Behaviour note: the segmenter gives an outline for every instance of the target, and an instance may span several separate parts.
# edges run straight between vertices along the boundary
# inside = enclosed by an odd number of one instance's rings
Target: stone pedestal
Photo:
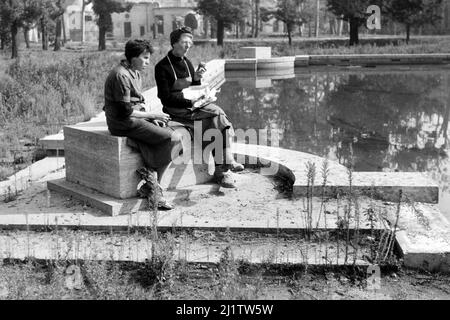
[[[64,144],[66,160],[66,181],[90,188],[115,198],[124,199],[137,196],[136,186],[140,180],[135,170],[143,166],[143,161],[141,155],[138,151],[127,144],[127,138],[112,136],[108,131],[105,123],[99,123],[94,126],[68,126],[64,128]],[[208,163],[195,164],[191,162],[178,164],[171,163],[162,178],[161,184],[163,188],[173,188],[193,185],[209,181],[212,177],[208,172]],[[203,152],[194,149],[186,152]]]
[[[260,59],[264,59],[271,58],[271,47],[241,47],[240,49],[239,47],[238,58],[241,59],[249,58]]]

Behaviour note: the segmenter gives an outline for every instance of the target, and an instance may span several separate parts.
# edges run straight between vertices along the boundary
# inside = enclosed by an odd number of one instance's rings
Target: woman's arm
[[[149,119],[150,120],[159,120],[164,122],[168,122],[170,120],[170,116],[164,113],[159,113],[143,111],[133,110],[133,111],[130,116],[132,117]]]
[[[163,65],[159,64],[155,67],[155,78],[157,86],[158,92],[158,97],[161,101],[163,105],[174,107],[184,108],[188,108],[192,107],[192,101],[184,98],[182,92],[171,92],[171,85],[173,81],[168,73],[165,69]]]

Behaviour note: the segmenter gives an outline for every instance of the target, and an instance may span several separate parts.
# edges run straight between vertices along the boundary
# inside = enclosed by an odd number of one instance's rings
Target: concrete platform
[[[416,64],[445,64],[450,63],[450,54],[349,54],[347,55],[309,55],[309,65],[313,66],[316,65],[359,65],[364,66],[371,65],[393,65]]]
[[[28,167],[16,173],[5,180],[0,182],[0,201],[3,201],[27,189],[34,181],[38,180],[47,175],[51,172],[64,168],[65,164],[65,157],[47,157],[43,159],[33,163]]]
[[[51,191],[58,192],[78,200],[100,210],[110,216],[116,216],[120,214],[125,214],[145,209],[146,203],[144,199],[140,199],[135,197],[130,199],[119,199],[106,195],[95,190],[78,184],[67,181],[63,178],[57,180],[47,181],[47,188]]]
[[[311,210],[312,224],[318,231],[336,229],[338,219],[344,215],[345,205],[336,199],[328,199],[324,204],[319,197],[313,197],[309,208],[306,199],[287,198],[274,191],[270,177],[265,177],[256,171],[246,171],[238,176],[238,189],[220,189],[214,184],[199,185],[165,192],[165,196],[177,205],[175,209],[167,212],[158,212],[157,228],[162,232],[167,231],[185,232],[210,231],[253,232],[283,235],[283,240],[288,234],[297,235],[305,232],[307,212]],[[0,202],[0,229],[12,231],[17,230],[43,231],[68,229],[113,232],[131,232],[124,236],[127,243],[134,242],[134,231],[145,233],[153,227],[153,218],[151,213],[145,210],[109,217],[95,208],[83,206],[82,202],[74,201],[59,193],[45,194],[46,184],[42,182],[33,185],[15,200],[7,204]],[[430,270],[450,271],[447,267],[450,237],[448,223],[439,211],[437,205],[416,203],[412,206],[407,203],[402,203],[397,228],[397,242],[404,255],[405,266]],[[384,218],[376,222],[374,226],[376,230],[390,230],[395,224],[397,203],[375,200],[361,196],[358,199],[359,224],[361,235],[370,233],[370,226],[365,213],[369,208]],[[268,248],[262,260],[273,257],[269,252],[277,247],[270,244],[240,243],[236,242],[236,247],[245,248],[244,252],[260,252],[261,246]],[[0,243],[6,249],[24,246],[23,239],[14,236]],[[45,233],[42,238],[31,238],[37,255],[37,249],[46,250],[51,246],[39,240],[46,238]],[[294,252],[288,244],[284,256],[279,256],[279,261],[300,261],[294,259]],[[210,252],[212,257],[213,248],[204,247],[187,252]],[[64,177],[64,169],[58,175],[52,174],[43,180],[50,180]],[[97,246],[103,252],[115,241]],[[16,256],[20,258],[26,251],[16,250]],[[356,227],[356,220],[350,220],[350,229]],[[355,215],[356,206],[352,206],[351,216]],[[136,246],[145,247],[143,243],[137,241]],[[57,241],[74,240],[66,237]],[[315,263],[325,263],[319,258]],[[138,251],[138,257],[142,257],[142,251]],[[197,260],[193,256],[191,261],[205,261]],[[407,235],[404,242],[402,234]],[[49,242],[55,243],[55,238]],[[63,251],[59,257],[64,257]],[[255,183],[260,187],[254,188]],[[254,238],[247,236],[247,240]]]
[[[235,144],[232,149],[234,153],[238,154],[238,158],[242,161],[250,155],[255,163],[255,158],[271,164],[272,172],[276,169],[278,174],[285,176],[292,182],[294,195],[300,197],[306,196],[308,188],[307,169],[307,162],[316,167],[315,185],[312,189],[312,196],[321,196],[323,191],[326,196],[333,196],[346,193],[349,189],[349,175],[346,167],[330,160],[328,166],[329,172],[325,189],[321,186],[323,182],[321,173],[321,169],[325,159],[311,154],[286,149],[244,144]],[[404,197],[412,201],[432,203],[438,203],[439,191],[438,184],[424,174],[417,172],[353,172],[352,181],[352,191],[368,196],[373,196],[377,199],[389,201],[398,201],[398,190],[402,190]]]
[[[248,72],[247,74],[251,77],[253,72],[254,72],[256,76],[257,64],[257,59],[248,58],[246,59],[227,59],[225,65],[225,71],[244,70]]]
[[[343,247],[337,249],[334,243],[306,243],[302,240],[279,238],[273,236],[255,235],[251,237],[235,238],[230,241],[219,239],[212,233],[197,233],[193,236],[179,235],[174,237],[173,260],[187,263],[218,264],[225,251],[229,247],[234,261],[257,265],[263,264],[272,266],[281,265],[290,266],[299,265],[320,266],[327,265],[331,266],[344,264],[345,251]],[[166,248],[170,246],[166,241],[158,243],[154,242],[149,234],[136,234],[129,236],[123,234],[82,236],[67,232],[51,233],[17,232],[13,235],[0,235],[0,259],[23,259],[30,257],[40,260],[52,260],[57,259],[76,260],[134,262],[141,263],[151,260],[153,247],[156,251],[159,246]],[[359,248],[358,253],[352,248],[348,253],[348,259],[347,264],[354,264],[360,266],[366,266],[370,264],[362,258],[368,252],[367,248]],[[46,242],[46,246],[40,245]]]

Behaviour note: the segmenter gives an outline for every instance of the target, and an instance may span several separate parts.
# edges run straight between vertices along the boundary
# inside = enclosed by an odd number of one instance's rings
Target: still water
[[[390,66],[373,68],[347,67],[337,68],[297,69],[296,74],[284,79],[269,78],[253,79],[226,74],[227,79],[218,95],[217,103],[226,111],[236,128],[249,129],[262,129],[275,128],[280,130],[280,147],[306,152],[321,156],[325,156],[346,166],[353,159],[355,171],[417,171],[426,173],[440,184],[440,209],[450,220],[449,157],[450,147],[448,138],[450,110],[450,66],[440,66],[394,67]]]

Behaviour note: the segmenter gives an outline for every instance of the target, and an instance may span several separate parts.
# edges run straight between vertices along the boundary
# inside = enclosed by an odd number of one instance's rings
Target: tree
[[[81,20],[81,43],[84,43],[85,39],[85,14],[86,6],[92,2],[92,0],[82,0]]]
[[[382,0],[361,0],[357,1],[353,0],[328,0],[327,5],[328,9],[337,16],[348,22],[350,26],[350,39],[349,43],[351,46],[359,43],[359,27],[365,23],[370,14],[366,13],[367,8],[371,5],[379,5],[381,8]]]
[[[39,2],[39,9],[40,13],[39,18],[40,27],[41,31],[42,47],[43,50],[48,50],[49,35],[49,31],[55,29],[55,21],[58,17],[64,13],[58,5],[54,0],[44,0]],[[55,49],[60,50],[58,49],[55,42]],[[56,33],[58,32],[56,27]]]
[[[18,40],[17,36],[20,28],[24,27],[24,25],[30,22],[38,19],[39,10],[33,10],[38,6],[39,2],[38,0],[4,0],[0,2],[0,19],[2,22],[2,29],[9,29],[11,41],[11,58],[14,59],[18,57]]]
[[[249,8],[248,1],[244,0],[199,0],[197,6],[197,11],[202,14],[215,19],[217,23],[217,45],[221,46],[223,45],[224,33],[225,27],[229,27],[233,24],[237,22],[243,21],[247,15]]]
[[[106,49],[106,32],[111,32],[113,27],[111,15],[113,13],[118,13],[126,11],[130,11],[133,5],[129,3],[125,4],[120,1],[110,0],[93,0],[93,10],[97,17],[96,22],[99,28],[99,44],[98,48],[100,52]]]
[[[61,49],[61,37],[63,29],[63,25],[62,27],[63,22],[62,18],[64,13],[67,6],[64,0],[59,0],[54,4],[57,6],[55,6],[51,16],[53,20],[55,20],[56,24],[55,37],[54,47],[54,51],[57,51]]]
[[[275,10],[268,10],[266,9],[261,11],[262,19],[263,21],[267,21],[272,18],[282,21],[285,23],[289,41],[289,45],[292,46],[292,35],[295,26],[300,26],[306,21],[305,17],[305,13],[303,7],[305,0],[278,0]]]
[[[198,27],[198,23],[196,18],[194,14],[190,13],[185,16],[184,25],[191,28],[192,30],[196,30]]]
[[[441,9],[442,4],[442,0],[391,0],[386,5],[386,11],[389,12],[392,19],[405,25],[406,33],[406,43],[408,43],[410,39],[410,32],[411,26],[416,26],[414,27],[422,26],[429,23],[436,23],[441,17],[438,10]]]
[[[0,50],[4,50],[7,44],[8,45],[10,41],[10,33],[8,20],[2,19],[2,15],[0,13]]]

